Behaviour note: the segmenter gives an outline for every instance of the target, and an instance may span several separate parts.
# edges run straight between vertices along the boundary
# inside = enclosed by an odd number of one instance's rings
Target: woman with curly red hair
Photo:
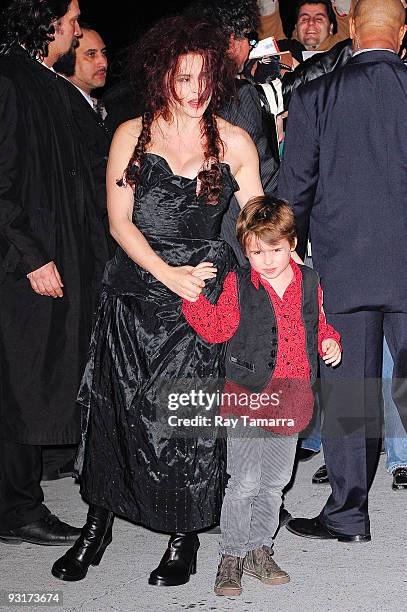
[[[186,583],[196,568],[196,556],[199,545],[197,532],[218,523],[224,484],[223,442],[214,435],[194,435],[192,430],[176,431],[169,426],[169,392],[197,389],[197,383],[209,385],[223,376],[223,346],[210,344],[189,327],[182,314],[182,298],[195,301],[201,292],[215,302],[222,289],[223,280],[235,263],[230,247],[219,238],[221,220],[233,192],[242,206],[251,196],[262,195],[256,148],[246,132],[217,117],[217,111],[230,94],[236,69],[228,58],[225,38],[211,25],[180,16],[163,20],[145,35],[138,46],[136,68],[142,67],[138,87],[146,107],[143,116],[122,124],[115,133],[110,153],[107,174],[108,207],[111,232],[119,246],[115,256],[107,265],[97,320],[91,343],[89,360],[78,398],[84,407],[81,482],[81,494],[90,505],[87,521],[77,542],[53,567],[53,575],[64,580],[84,579],[90,564],[97,565],[111,539],[114,513],[153,529],[171,533],[169,545],[158,567],[150,575],[149,584],[168,586]]]

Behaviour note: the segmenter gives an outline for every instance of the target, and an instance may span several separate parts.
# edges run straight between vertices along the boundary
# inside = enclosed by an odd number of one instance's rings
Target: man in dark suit
[[[0,256],[1,299],[0,304],[0,417],[0,542],[13,544],[25,541],[42,545],[65,545],[78,537],[80,530],[59,521],[44,504],[41,484],[41,446],[77,444],[80,434],[79,410],[76,405],[76,395],[86,358],[93,314],[99,290],[94,246],[103,229],[90,186],[92,180],[87,151],[83,146],[65,87],[67,83],[52,68],[57,59],[66,52],[81,32],[78,22],[80,13],[77,0],[12,0],[2,15],[3,25],[0,43]]]
[[[220,29],[229,40],[229,55],[236,62],[237,73],[241,73],[251,48],[256,44],[257,36],[256,28],[259,22],[258,6],[256,0],[196,0],[188,7],[187,14],[199,19],[204,19]],[[251,137],[258,151],[260,164],[260,171],[263,189],[268,193],[272,193],[276,187],[279,164],[273,156],[272,144],[268,138],[268,128],[265,124],[265,120],[259,95],[255,86],[245,79],[237,79],[236,84],[237,91],[236,97],[220,114],[225,120],[244,129]],[[222,222],[221,235],[232,247],[241,266],[247,264],[247,260],[241,250],[236,237],[236,222],[240,208],[234,196]]]
[[[105,86],[108,64],[106,45],[102,38],[91,25],[79,20],[82,34],[67,53],[60,57],[53,66],[54,70],[66,77],[66,81],[61,81],[61,86],[65,86],[78,132],[87,151],[90,171],[92,181],[88,183],[88,189],[92,192],[102,224],[93,228],[92,234],[94,254],[95,280],[99,286],[107,258],[113,254],[115,244],[109,233],[106,200],[105,176],[107,160],[112,134],[105,124],[106,111],[98,98],[92,96],[94,91]],[[76,446],[45,446],[42,453],[43,463],[42,480],[51,480],[72,476]]]
[[[332,493],[319,516],[313,519],[298,518],[289,522],[289,530],[298,535],[345,541],[370,541],[370,525],[368,511],[368,492],[374,476],[379,448],[380,428],[380,384],[383,336],[384,332],[394,361],[393,395],[405,427],[407,423],[407,250],[405,236],[407,224],[407,183],[405,174],[407,163],[407,70],[397,54],[405,32],[405,10],[399,0],[359,0],[351,24],[354,55],[347,65],[296,90],[291,101],[285,150],[279,182],[279,195],[289,200],[295,210],[299,240],[299,255],[304,255],[308,232],[312,237],[314,265],[320,274],[325,296],[325,308],[328,322],[340,331],[344,354],[340,368],[322,371],[325,414],[323,444]]]
[[[92,183],[91,187],[94,194],[94,199],[97,205],[98,215],[103,224],[99,228],[102,232],[97,236],[93,231],[96,274],[98,284],[100,284],[106,262],[106,257],[113,255],[115,244],[109,233],[106,198],[106,168],[109,150],[113,134],[106,125],[107,113],[99,97],[95,97],[95,90],[105,87],[108,67],[108,62],[106,46],[100,34],[90,25],[79,20],[82,34],[77,43],[71,50],[57,61],[53,67],[56,71],[66,77],[66,88],[76,126],[88,155],[91,173]]]

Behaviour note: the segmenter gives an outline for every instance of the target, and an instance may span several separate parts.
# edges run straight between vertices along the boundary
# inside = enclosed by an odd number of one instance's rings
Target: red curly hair
[[[215,117],[220,108],[231,101],[234,91],[234,78],[236,74],[236,66],[227,55],[229,40],[212,25],[201,21],[194,21],[184,15],[163,19],[154,26],[139,40],[132,53],[131,65],[138,94],[144,102],[145,111],[142,118],[142,129],[135,148],[124,175],[127,183],[133,187],[139,182],[139,171],[147,146],[151,139],[151,123],[160,117],[167,121],[171,119],[171,102],[178,99],[175,88],[175,81],[181,56],[188,54],[199,54],[203,59],[202,74],[206,75],[202,82],[202,90],[199,98],[204,101],[210,98],[210,102],[201,119],[201,129],[204,155],[205,161],[215,162],[205,165],[198,175],[201,185],[200,195],[204,196],[209,204],[216,204],[221,190],[222,173],[219,163],[220,156],[224,152]]]

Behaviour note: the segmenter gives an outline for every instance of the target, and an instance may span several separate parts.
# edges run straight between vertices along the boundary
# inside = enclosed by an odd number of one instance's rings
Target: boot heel
[[[191,532],[187,533],[176,533],[171,535],[167,548],[157,568],[151,572],[148,582],[150,585],[161,586],[179,586],[189,582],[190,576],[196,573],[197,555],[197,551],[199,547],[199,540],[196,532]]]
[[[191,575],[195,575],[197,570],[197,553],[196,551],[193,559],[191,563],[190,569],[190,573]]]
[[[112,530],[111,525],[108,529],[108,531],[105,535],[105,537],[99,549],[95,555],[91,563],[92,566],[98,566],[100,563],[107,547],[111,544],[112,540]]]
[[[107,542],[103,544],[102,545],[94,557],[91,563],[92,566],[98,566],[100,563],[104,554],[106,549],[110,542]]]

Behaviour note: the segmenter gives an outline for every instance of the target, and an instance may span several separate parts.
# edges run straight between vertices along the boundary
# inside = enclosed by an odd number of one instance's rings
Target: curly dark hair
[[[67,13],[71,0],[12,0],[3,13],[0,28],[0,55],[7,53],[13,44],[18,43],[24,46],[30,57],[42,59],[48,55],[48,45],[54,39],[55,29],[53,23]]]
[[[237,38],[243,38],[245,33],[257,30],[259,23],[259,12],[257,0],[194,0],[187,7],[184,12],[185,15],[208,21],[221,29],[228,36],[232,34]]]
[[[201,130],[205,161],[210,162],[204,165],[198,176],[201,183],[201,193],[211,205],[216,203],[221,189],[221,171],[219,160],[224,151],[215,116],[218,111],[233,96],[234,76],[237,68],[227,54],[228,43],[217,29],[207,22],[198,22],[184,16],[164,18],[159,22],[140,39],[133,49],[131,56],[131,64],[139,97],[143,99],[145,111],[142,118],[142,129],[135,149],[124,175],[125,181],[134,187],[139,181],[139,169],[151,138],[151,124],[161,116],[166,122],[171,119],[171,102],[178,99],[175,87],[175,79],[181,57],[187,54],[199,54],[203,61],[202,71],[205,75],[205,81],[199,97],[202,101],[211,100],[201,119]]]

